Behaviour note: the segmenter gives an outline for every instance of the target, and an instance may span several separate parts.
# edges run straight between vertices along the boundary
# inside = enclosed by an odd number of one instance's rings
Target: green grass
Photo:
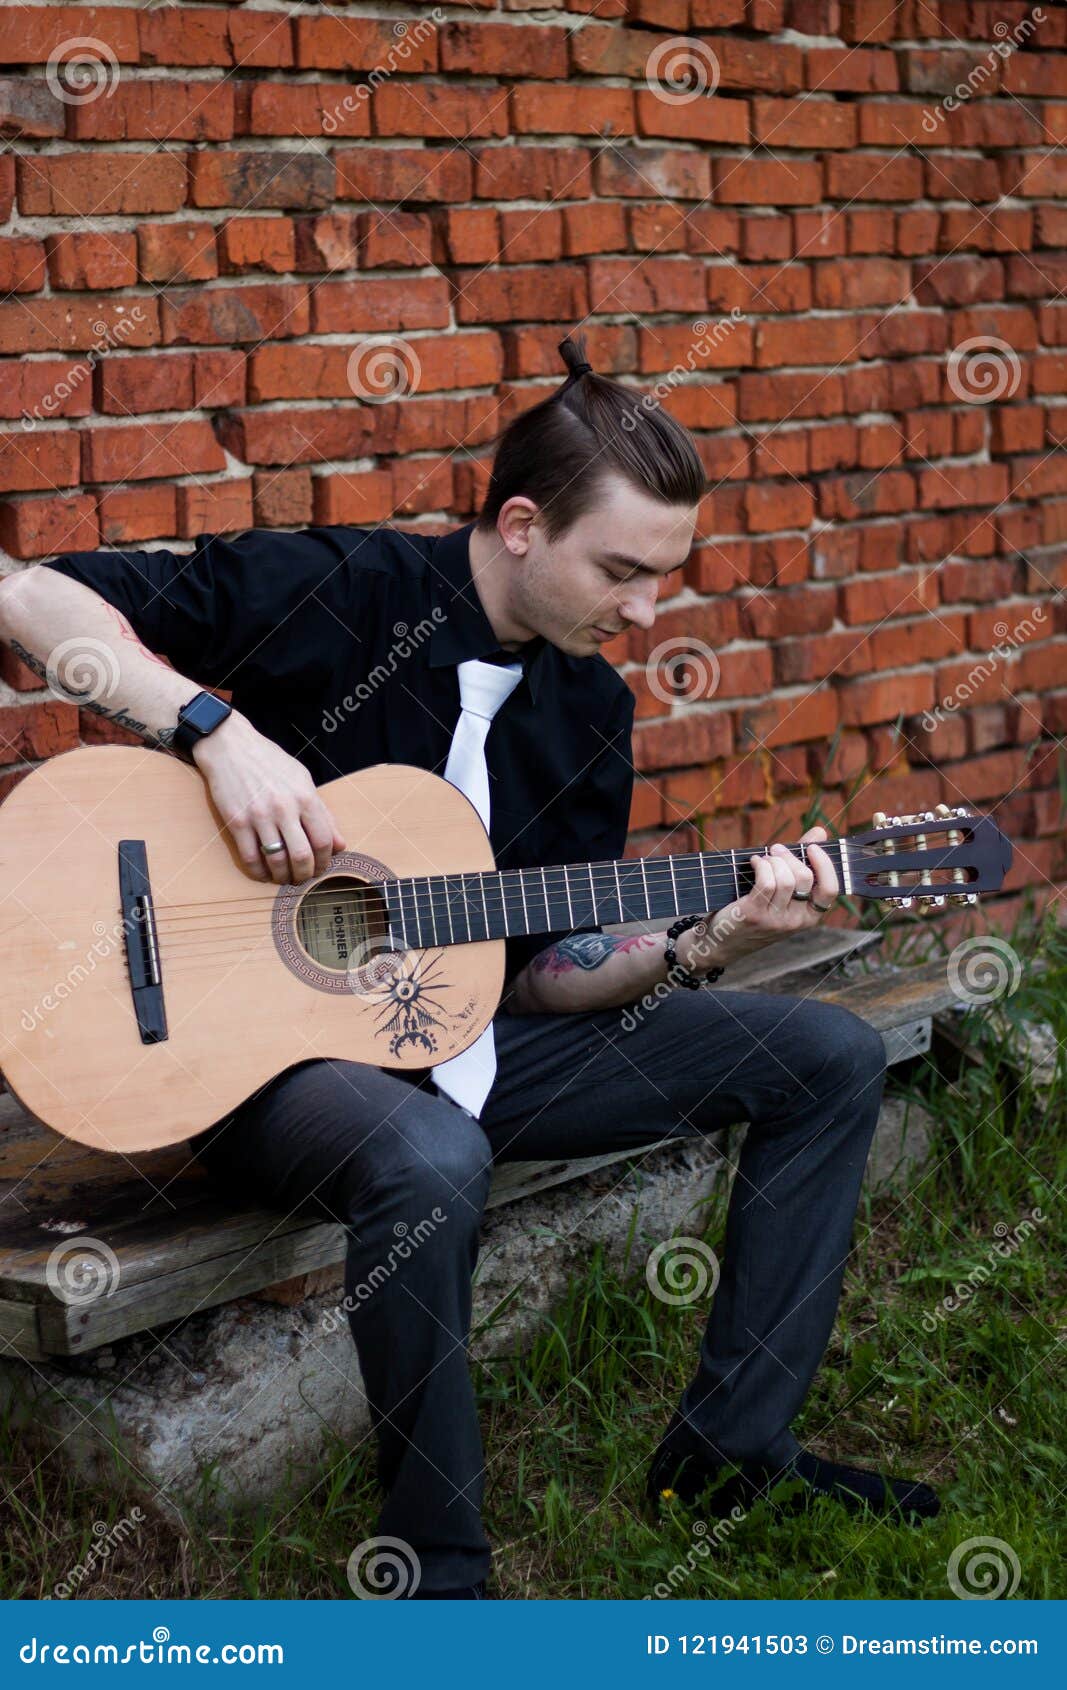
[[[955,1547],[975,1537],[1003,1539],[1019,1560],[1018,1598],[1066,1595],[1063,1334],[1063,1191],[1067,1170],[1067,932],[1027,918],[1011,940],[1025,964],[1019,989],[992,1009],[971,1011],[963,1031],[979,1057],[948,1081],[923,1059],[890,1077],[933,1114],[937,1133],[932,1162],[906,1195],[864,1202],[834,1338],[796,1431],[811,1448],[934,1482],[944,1497],[941,1518],[918,1528],[849,1515],[828,1501],[799,1516],[776,1516],[762,1505],[724,1531],[675,1505],[656,1523],[641,1503],[646,1462],[694,1365],[706,1307],[666,1307],[646,1287],[643,1248],[636,1240],[622,1272],[596,1255],[526,1354],[475,1366],[489,1466],[486,1519],[496,1549],[494,1589],[505,1597],[638,1598],[668,1589],[678,1597],[948,1597],[947,1564]],[[132,1535],[78,1591],[82,1596],[349,1598],[345,1566],[352,1549],[374,1532],[376,1497],[366,1453],[338,1448],[329,1473],[304,1504],[199,1532],[158,1524]],[[94,1543],[94,1522],[113,1523],[127,1512],[115,1485],[93,1492],[55,1461],[41,1463],[10,1428],[0,1428],[0,1594],[7,1598],[48,1595]],[[1041,1091],[1019,1066],[1012,1041],[1019,1026],[1047,1021],[1059,1041],[1054,1083]],[[974,1294],[941,1319],[932,1311],[970,1275]],[[707,1241],[721,1241],[722,1204],[708,1211]],[[1036,1210],[1044,1217],[1013,1249],[1007,1241]]]

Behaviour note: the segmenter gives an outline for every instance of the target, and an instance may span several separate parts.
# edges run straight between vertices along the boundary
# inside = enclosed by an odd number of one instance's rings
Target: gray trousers
[[[867,1154],[879,1111],[885,1068],[883,1039],[867,1023],[841,1007],[797,997],[677,988],[654,1000],[588,1014],[495,1016],[497,1075],[479,1121],[428,1086],[428,1069],[403,1077],[356,1062],[313,1059],[289,1067],[191,1142],[209,1172],[228,1190],[276,1209],[332,1219],[347,1229],[346,1305],[378,1446],[378,1475],[386,1496],[377,1531],[404,1540],[417,1552],[426,1589],[468,1584],[486,1575],[491,1557],[481,1518],[485,1466],[467,1353],[479,1229],[494,1160],[580,1157],[749,1123],[731,1192],[720,1278],[693,1374],[679,1403],[726,1461],[759,1456],[782,1462],[798,1447],[790,1430],[831,1334]],[[396,1259],[400,1239],[410,1243],[406,1261]]]

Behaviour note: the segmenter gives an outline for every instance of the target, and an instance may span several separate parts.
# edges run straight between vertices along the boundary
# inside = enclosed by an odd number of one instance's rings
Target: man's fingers
[[[814,883],[812,891],[818,902],[825,904],[835,899],[840,894],[837,874],[831,858],[819,845],[814,843],[807,848],[806,854],[814,872]]]

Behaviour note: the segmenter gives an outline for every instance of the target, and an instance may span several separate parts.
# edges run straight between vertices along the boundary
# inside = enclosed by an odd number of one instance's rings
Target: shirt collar
[[[445,611],[444,617],[435,617],[429,640],[429,664],[431,668],[457,664],[470,658],[483,658],[502,649],[486,613],[471,574],[469,541],[476,524],[472,522],[436,540],[430,559],[434,608]],[[543,635],[536,635],[519,651],[503,655],[521,663],[531,698],[535,703],[549,647]]]

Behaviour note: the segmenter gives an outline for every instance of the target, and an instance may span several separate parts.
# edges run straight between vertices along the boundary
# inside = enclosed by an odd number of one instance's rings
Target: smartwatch
[[[191,754],[193,746],[213,731],[232,714],[231,706],[210,692],[201,691],[180,708],[172,740],[172,746],[188,760],[193,761]]]

